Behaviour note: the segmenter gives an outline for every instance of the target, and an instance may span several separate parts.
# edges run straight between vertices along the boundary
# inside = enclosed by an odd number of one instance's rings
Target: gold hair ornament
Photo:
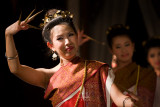
[[[117,25],[112,27],[111,25],[107,30],[106,32],[107,36],[113,28],[126,28],[124,29],[129,30],[131,28],[129,26],[121,25]]]
[[[45,23],[41,23],[40,26],[42,29],[44,26],[44,25],[51,21],[51,20],[55,18],[60,17],[64,18],[69,17],[72,19],[73,19],[73,14],[72,14],[68,11],[57,10],[54,14],[48,15],[46,15],[44,19],[42,19],[44,22]]]

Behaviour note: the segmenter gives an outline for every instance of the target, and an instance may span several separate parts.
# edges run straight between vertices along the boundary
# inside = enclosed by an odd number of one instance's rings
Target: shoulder
[[[155,74],[154,70],[147,67],[144,67],[140,66],[140,73],[141,73],[146,76],[149,75],[155,75]]]
[[[106,63],[100,61],[94,60],[87,60],[87,68],[95,69],[99,71],[107,71],[108,73],[108,71],[112,70],[110,66]]]
[[[96,65],[99,66],[97,65],[102,66],[109,66],[107,63],[95,60],[87,60],[87,63],[91,65],[95,65],[96,67]]]
[[[61,67],[58,65],[52,68],[37,68],[36,70],[40,72],[49,73],[54,73]]]

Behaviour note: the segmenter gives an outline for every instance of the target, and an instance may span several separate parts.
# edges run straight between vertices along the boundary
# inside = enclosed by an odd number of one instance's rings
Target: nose
[[[70,44],[70,40],[71,39],[67,38],[65,40],[65,45],[69,45]]]
[[[123,46],[121,49],[121,52],[126,52],[126,50]]]

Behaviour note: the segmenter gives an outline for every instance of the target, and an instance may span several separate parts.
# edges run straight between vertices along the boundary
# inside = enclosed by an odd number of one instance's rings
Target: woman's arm
[[[111,97],[114,102],[117,106],[130,107],[136,106],[140,107],[140,101],[139,103],[138,98],[137,99],[135,95],[134,98],[134,99],[128,96],[126,96],[123,94],[122,93],[117,87],[114,83],[113,83],[111,87]]]
[[[13,35],[14,35],[18,32],[22,30],[27,30],[29,28],[26,22],[24,22],[24,21],[20,23],[18,20],[17,22],[13,23],[13,24],[6,28],[5,32],[6,46],[6,55],[8,63],[9,68],[11,72],[12,73],[14,74],[24,81],[30,84],[34,85],[45,88],[46,82],[45,75],[46,77],[45,69],[34,69],[25,65],[21,65],[19,60],[18,53],[16,49],[15,43],[14,42]]]

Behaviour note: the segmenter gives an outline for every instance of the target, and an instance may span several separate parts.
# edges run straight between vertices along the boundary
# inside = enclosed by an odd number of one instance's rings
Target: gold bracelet
[[[125,107],[125,104],[126,100],[131,99],[131,97],[126,97],[123,101],[123,107]]]
[[[18,57],[18,53],[16,56],[12,57],[7,57],[5,52],[5,58],[6,56],[7,60],[12,60],[17,58]]]

